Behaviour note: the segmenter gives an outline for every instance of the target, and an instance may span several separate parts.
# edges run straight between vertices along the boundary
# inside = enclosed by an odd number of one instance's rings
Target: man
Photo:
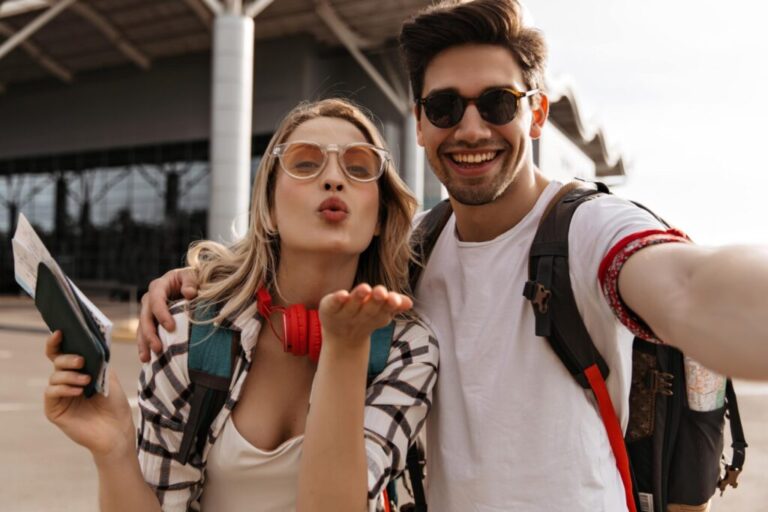
[[[562,185],[548,180],[533,164],[532,141],[540,136],[548,114],[548,101],[543,89],[546,48],[541,33],[522,24],[521,8],[516,0],[453,1],[433,6],[405,23],[400,37],[414,93],[418,135],[433,171],[448,190],[454,213],[441,234],[415,292],[417,309],[431,322],[441,346],[441,373],[428,426],[428,504],[435,511],[627,511],[624,489],[593,395],[579,386],[547,344],[536,335],[532,305],[520,294],[528,276],[528,255],[540,218]],[[726,374],[755,378],[768,378],[768,325],[764,321],[768,291],[768,250],[752,247],[703,248],[692,245],[681,232],[664,228],[653,216],[625,201],[609,196],[584,203],[576,212],[569,232],[570,274],[577,303],[593,341],[612,370],[606,384],[622,426],[627,427],[633,331],[675,345],[705,365]],[[191,276],[176,271],[153,283],[142,307],[140,353],[147,355],[145,343],[155,339],[152,313],[166,325],[165,298],[180,289],[183,278],[195,288]]]

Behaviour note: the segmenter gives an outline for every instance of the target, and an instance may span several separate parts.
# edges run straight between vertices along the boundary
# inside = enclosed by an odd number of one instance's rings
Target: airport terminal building
[[[182,263],[188,243],[204,237],[222,238],[222,224],[211,227],[217,217],[246,223],[248,197],[234,206],[215,203],[219,184],[238,183],[235,174],[252,177],[279,119],[300,101],[343,95],[369,108],[381,126],[400,171],[427,209],[445,194],[424,163],[423,153],[416,144],[407,81],[396,42],[400,21],[432,2],[423,0],[0,0],[0,293],[15,293],[10,240],[18,214],[24,212],[64,269],[75,280],[118,291],[142,289],[150,279]],[[608,152],[601,133],[584,127],[575,99],[567,87],[550,87],[551,122],[535,149],[537,164],[548,175],[556,179],[622,177],[625,172],[621,158]],[[225,121],[242,131],[239,143],[223,129]],[[227,161],[228,154],[246,151],[239,164]],[[238,111],[232,119],[230,98],[239,98]]]

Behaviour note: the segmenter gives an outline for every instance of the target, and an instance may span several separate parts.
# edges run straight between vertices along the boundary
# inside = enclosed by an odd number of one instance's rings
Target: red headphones
[[[302,304],[296,304],[285,307],[272,305],[272,298],[266,288],[262,286],[257,293],[258,311],[267,321],[275,334],[281,341],[285,352],[289,352],[297,356],[308,355],[313,362],[318,363],[322,340],[321,326],[317,310],[308,309]],[[282,313],[283,321],[283,335],[282,339],[272,324],[271,315],[276,312]]]

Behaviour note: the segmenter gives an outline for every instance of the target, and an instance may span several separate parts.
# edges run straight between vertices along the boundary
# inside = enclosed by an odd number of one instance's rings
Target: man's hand
[[[175,323],[168,307],[168,301],[183,298],[190,300],[197,296],[198,284],[194,271],[189,267],[172,270],[160,277],[151,281],[147,292],[142,296],[137,335],[137,345],[140,361],[147,363],[150,359],[150,349],[156,353],[162,351],[162,344],[158,335],[157,324],[160,323],[169,333],[175,329]]]

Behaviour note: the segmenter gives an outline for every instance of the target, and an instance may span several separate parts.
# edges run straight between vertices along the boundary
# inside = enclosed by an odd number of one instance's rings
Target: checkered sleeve
[[[187,369],[187,359],[189,324],[186,312],[179,306],[171,309],[177,326],[172,334],[160,328],[160,337],[163,343],[163,351],[158,355],[153,354],[150,362],[144,365],[139,378],[139,403],[140,417],[138,431],[138,458],[145,480],[155,492],[164,511],[176,511],[199,510],[199,499],[202,492],[203,476],[203,467],[199,457],[193,457],[186,466],[178,462],[176,458],[189,412],[190,381]]]
[[[372,382],[367,391],[364,421],[368,470],[368,485],[369,511],[375,512],[380,494],[390,480],[405,469],[407,449],[415,440],[424,424],[428,412],[431,407],[433,388],[437,378],[438,360],[438,344],[432,332],[420,322],[413,320],[397,322],[386,367]]]

